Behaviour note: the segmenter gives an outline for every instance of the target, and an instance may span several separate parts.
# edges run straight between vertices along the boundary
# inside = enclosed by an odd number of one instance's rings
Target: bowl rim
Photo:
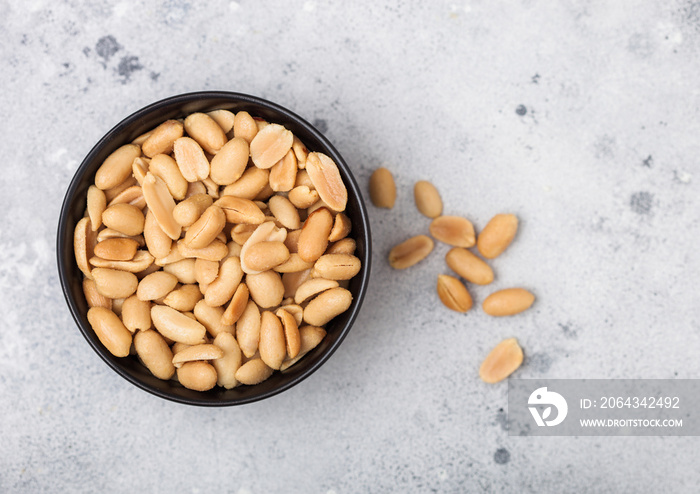
[[[350,168],[340,154],[326,137],[306,120],[295,113],[269,100],[243,93],[216,90],[191,92],[174,95],[154,102],[128,115],[113,127],[92,147],[74,173],[63,199],[58,221],[56,244],[59,278],[63,294],[73,318],[85,340],[107,365],[124,379],[142,390],[166,400],[189,405],[211,407],[221,407],[241,405],[269,398],[289,389],[306,379],[328,361],[344,340],[352,327],[358,315],[368,288],[371,268],[371,234],[367,208],[360,189]],[[192,103],[204,99],[221,99],[258,105],[279,114],[301,126],[326,148],[320,151],[329,153],[344,173],[344,181],[349,192],[356,197],[364,235],[365,249],[358,292],[346,323],[339,331],[338,336],[318,359],[296,376],[276,387],[255,396],[230,399],[216,399],[203,396],[200,400],[169,393],[152,387],[136,378],[113,362],[108,351],[96,338],[92,330],[83,323],[82,314],[71,293],[69,269],[62,254],[63,249],[72,248],[72,243],[66,242],[68,217],[71,212],[70,206],[73,202],[85,175],[96,155],[116,140],[124,130],[138,120],[171,105]],[[71,240],[74,233],[70,232]]]

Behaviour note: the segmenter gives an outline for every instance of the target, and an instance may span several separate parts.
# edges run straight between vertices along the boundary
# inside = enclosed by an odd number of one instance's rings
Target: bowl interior
[[[88,342],[106,363],[127,380],[147,391],[164,398],[187,404],[211,406],[226,406],[246,403],[272,396],[298,383],[322,365],[338,347],[350,328],[358,313],[365,293],[370,271],[370,234],[367,213],[358,187],[346,163],[325,137],[306,121],[288,110],[262,99],[243,94],[226,92],[200,92],[176,96],[153,104],[129,116],[110,131],[95,145],[76,172],[65,197],[59,221],[57,244],[59,274],[65,297],[78,326]],[[168,119],[178,119],[194,112],[206,112],[215,109],[224,109],[236,112],[245,110],[251,114],[282,125],[291,130],[311,150],[325,153],[337,163],[348,190],[348,203],[346,212],[352,223],[351,235],[357,242],[356,256],[362,261],[362,268],[359,274],[350,281],[349,289],[354,296],[351,308],[326,325],[327,335],[319,345],[296,364],[284,372],[276,372],[267,380],[255,386],[242,386],[229,390],[217,387],[210,391],[202,393],[189,390],[174,381],[163,381],[156,378],[134,357],[118,358],[110,354],[99,341],[87,321],[87,305],[82,289],[82,274],[76,264],[73,249],[73,230],[85,211],[87,190],[93,182],[96,171],[107,156],[116,149]]]

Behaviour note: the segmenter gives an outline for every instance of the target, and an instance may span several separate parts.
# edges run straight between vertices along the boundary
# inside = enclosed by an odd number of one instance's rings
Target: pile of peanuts
[[[425,216],[432,220],[429,228],[430,236],[453,247],[445,257],[448,267],[468,282],[479,285],[488,285],[494,281],[494,271],[483,259],[467,249],[475,246],[480,254],[487,259],[494,259],[504,252],[514,239],[518,228],[518,218],[512,214],[498,214],[492,218],[477,237],[472,223],[462,216],[442,216],[443,204],[439,192],[432,183],[422,180],[414,185],[414,198],[417,209]],[[506,378],[522,364],[523,353],[515,338],[510,338],[497,345],[485,359],[480,369],[480,375],[483,380],[490,383],[498,382]],[[510,316],[525,311],[533,304],[535,297],[531,292],[523,288],[508,288],[491,293],[482,303],[482,310],[492,316]],[[389,253],[388,259],[391,266],[396,269],[406,269],[425,259],[434,248],[434,240],[428,235],[417,235],[393,247]],[[437,294],[444,305],[452,310],[464,313],[472,308],[473,300],[466,286],[456,277],[440,273],[437,278]],[[392,173],[387,169],[382,167],[375,170],[370,178],[369,187],[371,200],[376,207],[392,209],[396,199],[396,187]]]
[[[84,275],[83,288],[89,309],[86,317],[101,343],[117,358],[135,354],[154,376],[164,380],[175,379],[191,390],[206,391],[217,385],[227,389],[263,382],[276,370],[285,371],[323,340],[327,323],[350,307],[353,299],[347,283],[360,271],[361,261],[355,256],[356,242],[349,236],[352,225],[345,213],[348,194],[335,161],[322,153],[312,152],[286,127],[253,117],[245,111],[233,112],[219,109],[206,113],[192,113],[183,120],[168,120],[110,154],[96,172],[94,184],[88,189],[86,213],[74,230],[74,251],[77,264]]]

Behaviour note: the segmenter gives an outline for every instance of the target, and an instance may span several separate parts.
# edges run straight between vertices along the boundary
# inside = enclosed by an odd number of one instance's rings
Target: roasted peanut
[[[181,232],[181,226],[175,222],[173,215],[173,211],[175,207],[175,202],[164,181],[149,172],[147,173],[142,186],[142,190],[149,210],[153,215],[161,230],[173,240],[179,239]]]
[[[521,366],[523,359],[523,353],[522,349],[515,338],[509,338],[499,343],[487,356],[480,367],[479,372],[481,379],[487,383],[496,383],[505,379]]]
[[[424,215],[429,218],[438,218],[442,213],[443,205],[439,193],[433,184],[427,181],[424,180],[416,182],[414,186],[414,198],[417,209]]]
[[[270,124],[261,130],[260,129],[250,143],[250,155],[253,162],[258,168],[264,169],[268,169],[272,167],[283,158],[292,147],[293,139],[293,134],[282,126],[278,124]]]
[[[239,179],[224,188],[222,196],[232,196],[244,199],[253,200],[269,183],[269,170],[251,167],[244,172]]]
[[[258,348],[260,333],[261,317],[258,306],[253,300],[249,300],[245,309],[236,324],[236,337],[241,350],[247,358],[251,358],[257,352]]]
[[[291,190],[294,186],[297,174],[298,164],[296,156],[292,150],[289,150],[285,156],[270,169],[269,182],[271,189],[276,192],[286,192]]]
[[[390,265],[395,269],[405,269],[414,265],[427,257],[429,253],[434,249],[434,241],[425,235],[418,235],[407,240],[397,245],[391,249],[388,257]]]
[[[96,284],[97,291],[104,296],[112,299],[129,297],[135,292],[138,286],[138,278],[132,273],[115,269],[103,268],[93,268],[91,273]]]
[[[230,300],[242,279],[243,275],[239,258],[235,257],[229,257],[223,261],[219,270],[219,275],[208,287],[204,297],[207,304],[213,307],[220,307]]]
[[[235,324],[238,321],[246,307],[249,299],[249,291],[245,283],[240,283],[233,295],[231,301],[221,317],[222,324],[231,325]]]
[[[175,159],[182,175],[188,182],[194,182],[204,180],[209,176],[210,170],[210,165],[200,145],[193,139],[189,137],[180,137],[174,143],[173,151]]]
[[[314,262],[322,256],[328,245],[328,237],[333,225],[333,217],[327,208],[322,208],[311,213],[304,223],[298,242],[298,253],[303,260],[309,262]]]
[[[333,226],[329,235],[329,242],[335,242],[340,240],[346,237],[351,231],[352,226],[349,218],[345,214],[341,213],[336,213]]]
[[[513,240],[517,232],[518,226],[518,220],[516,216],[512,214],[498,214],[491,219],[478,236],[477,243],[477,247],[480,253],[488,259],[492,259],[500,255],[510,244]]]
[[[278,241],[276,242],[264,241],[253,244],[247,250],[245,260],[246,264],[252,272],[260,272],[272,269],[287,261],[290,256],[289,252],[284,243]]]
[[[152,327],[151,314],[150,316],[151,302],[140,300],[136,295],[132,295],[124,300],[121,310],[121,318],[126,328],[132,333],[148,330]]]
[[[137,241],[127,238],[111,238],[98,243],[94,249],[94,254],[99,257],[109,260],[126,261],[133,259],[139,246]]]
[[[206,328],[197,321],[176,310],[166,306],[154,305],[151,309],[151,318],[154,326],[163,336],[171,340],[191,345],[204,343],[204,338],[206,334]]]
[[[238,111],[235,116],[233,130],[234,136],[242,138],[250,144],[258,132],[258,128],[252,116],[247,111]]]
[[[488,296],[484,301],[482,305],[483,311],[492,316],[508,316],[520,313],[528,309],[534,303],[535,297],[531,292],[521,288],[510,288],[495,292]]]
[[[128,236],[140,235],[143,231],[145,218],[141,210],[135,206],[128,204],[117,204],[107,207],[102,215],[102,221],[107,227],[118,231]]]
[[[195,269],[196,259],[189,258],[167,264],[163,266],[163,271],[171,274],[175,276],[180,284],[192,284],[196,283]]]
[[[212,159],[210,174],[211,178],[216,184],[226,186],[231,184],[238,180],[245,171],[249,156],[249,147],[248,142],[241,138],[235,137],[226,143]]]
[[[345,210],[347,204],[348,196],[346,187],[340,175],[340,172],[335,162],[329,157],[324,154],[316,152],[312,152],[308,154],[306,162],[306,169],[312,182],[320,197],[329,207],[335,211],[340,212]]]
[[[233,335],[229,333],[221,333],[214,339],[213,344],[220,348],[223,352],[223,356],[213,361],[212,364],[216,370],[217,374],[217,384],[226,389],[231,389],[237,386],[238,382],[235,376],[236,372],[241,365],[242,361],[242,356],[240,348]]]
[[[224,211],[226,219],[229,223],[242,224],[250,224],[257,225],[263,223],[265,216],[260,207],[251,200],[232,196],[225,195],[216,201],[215,205]]]
[[[268,311],[264,311],[261,315],[261,323],[259,347],[260,357],[266,365],[273,369],[278,369],[286,356],[286,347],[284,331],[282,324],[276,315]]]
[[[311,275],[332,280],[350,280],[360,271],[361,263],[359,259],[353,255],[341,254],[325,254],[318,259],[314,265],[314,271]]]
[[[284,293],[284,286],[281,278],[279,274],[273,271],[265,271],[257,274],[246,274],[246,281],[252,300],[262,308],[270,308],[279,305],[283,299]]]
[[[395,203],[397,194],[395,182],[392,174],[387,168],[381,167],[374,171],[370,177],[369,184],[370,199],[376,207],[383,208],[392,209]]]
[[[465,249],[456,247],[451,249],[447,254],[445,258],[447,265],[454,271],[468,281],[480,285],[486,285],[491,283],[494,279],[494,274],[492,269],[487,263],[471,252]]]
[[[287,369],[296,363],[306,354],[317,346],[322,341],[326,334],[326,332],[323,328],[314,326],[307,325],[299,327],[300,339],[300,349],[298,354],[295,358],[291,358],[283,362],[280,368],[283,371]]]
[[[233,128],[235,116],[231,111],[221,109],[217,109],[206,113],[210,117],[220,126],[224,133],[228,134]]]
[[[301,185],[293,188],[288,194],[288,198],[293,205],[300,209],[306,209],[319,201],[319,193],[314,189],[309,188],[307,185]]]
[[[347,289],[340,287],[336,287],[325,291],[311,300],[304,310],[304,320],[309,324],[316,326],[323,326],[335,317],[344,312],[350,307],[352,300],[352,295]]]
[[[175,368],[172,363],[173,355],[164,338],[158,332],[151,330],[139,331],[134,337],[134,347],[138,356],[151,373],[156,377],[163,380],[168,380],[175,374]]]
[[[189,115],[185,118],[184,124],[184,128],[188,135],[196,141],[208,153],[214,155],[222,148],[227,141],[226,134],[216,121],[206,114],[197,112]]]
[[[256,358],[247,361],[235,372],[235,377],[240,383],[250,385],[258,384],[264,381],[271,376],[274,370],[268,366],[260,358]]]
[[[457,279],[451,276],[442,274],[438,275],[437,286],[437,292],[440,299],[445,306],[452,310],[463,313],[471,309],[473,303],[470,295],[465,286]]]
[[[162,230],[150,208],[145,218],[145,219],[143,236],[147,247],[154,257],[159,258],[165,257],[169,254],[172,247],[172,239]]]
[[[200,344],[196,345],[190,346],[174,354],[172,361],[173,365],[177,368],[180,368],[186,362],[214,360],[223,357],[223,350],[217,346],[212,344]]]
[[[165,183],[173,198],[177,200],[184,200],[188,189],[188,183],[182,174],[175,160],[167,154],[157,154],[152,159],[149,166],[149,172],[156,176],[160,177]]]
[[[174,142],[183,135],[184,128],[182,123],[176,120],[167,120],[153,130],[143,143],[142,148],[144,154],[150,158],[158,154],[170,154],[173,149]]]
[[[195,361],[183,364],[177,371],[177,375],[178,381],[185,387],[197,391],[207,391],[213,388],[217,382],[217,374],[215,368],[209,363],[202,361]]]
[[[475,235],[473,226],[471,222],[465,218],[454,216],[441,216],[434,219],[431,223],[429,229],[431,234],[435,239],[452,246],[467,248],[475,245]]]
[[[222,231],[226,224],[226,216],[220,207],[213,205],[207,209],[195,223],[190,226],[186,233],[184,240],[185,244],[190,248],[195,249],[200,249],[209,245]]]
[[[191,284],[187,284],[173,290],[163,298],[163,303],[168,306],[179,311],[184,312],[192,311],[203,296],[197,285]]]
[[[148,251],[138,250],[132,259],[127,261],[121,261],[107,260],[96,256],[89,259],[89,263],[96,268],[106,268],[124,271],[131,273],[141,273],[152,265],[154,261],[153,257]]]
[[[174,289],[178,282],[177,278],[172,274],[162,271],[156,271],[156,272],[149,274],[140,281],[136,293],[137,297],[142,301],[155,300],[164,297]]]
[[[275,195],[270,199],[268,204],[270,211],[274,216],[283,226],[289,230],[295,230],[299,229],[301,225],[299,213],[295,206],[286,197]]]
[[[79,268],[88,279],[92,279],[92,268],[88,260],[93,257],[94,252],[94,248],[96,244],[96,234],[91,227],[91,222],[89,218],[85,217],[80,220],[76,225],[74,232],[74,252],[77,264]]]
[[[297,304],[301,304],[313,297],[326,290],[337,287],[339,286],[338,282],[333,280],[320,278],[314,278],[304,282],[298,287],[294,296],[294,302]]]
[[[95,184],[99,189],[104,190],[110,189],[124,183],[129,177],[131,173],[133,161],[141,155],[141,148],[137,145],[131,144],[127,144],[120,147],[107,157],[96,173],[95,178]]]
[[[87,209],[91,224],[92,231],[97,231],[102,223],[102,215],[107,206],[106,198],[104,192],[96,186],[94,184],[88,188],[87,197]]]
[[[82,284],[84,293],[88,307],[103,307],[108,309],[112,309],[112,299],[111,299],[100,294],[97,290],[94,280],[85,278]]]
[[[220,307],[212,307],[203,300],[201,300],[194,306],[194,314],[196,318],[206,329],[208,333],[214,337],[223,332],[234,333],[234,325],[224,323],[223,319],[224,309]]]

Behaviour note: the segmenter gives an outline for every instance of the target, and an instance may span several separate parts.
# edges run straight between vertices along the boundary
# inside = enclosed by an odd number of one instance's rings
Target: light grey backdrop
[[[517,336],[527,356],[517,378],[696,378],[700,375],[699,226],[700,3],[688,1],[352,1],[80,1],[16,0],[0,2],[0,117],[2,161],[0,295],[0,492],[324,492],[695,492],[699,479],[697,438],[519,438],[506,435],[506,385],[485,385],[476,372],[487,351],[504,337]],[[371,171],[382,164],[395,172],[399,195],[394,211],[370,209],[374,240],[374,271],[362,314],[344,344],[321,370],[298,386],[268,401],[231,409],[200,409],[165,402],[133,387],[106,367],[80,336],[59,290],[54,245],[59,206],[72,175],[93,144],[120,120],[148,103],[174,94],[205,89],[233,90],[269,98],[313,122],[337,145],[365,189]],[[480,229],[494,213],[513,212],[521,218],[521,229],[512,247],[493,263],[497,278],[493,286],[471,289],[477,305],[495,288],[526,286],[538,295],[532,310],[513,318],[491,319],[477,307],[465,316],[443,309],[435,293],[436,274],[446,272],[443,244],[423,263],[405,272],[393,272],[385,261],[390,246],[429,227],[413,206],[412,185],[418,179],[431,179],[442,193],[446,213],[464,214]]]

